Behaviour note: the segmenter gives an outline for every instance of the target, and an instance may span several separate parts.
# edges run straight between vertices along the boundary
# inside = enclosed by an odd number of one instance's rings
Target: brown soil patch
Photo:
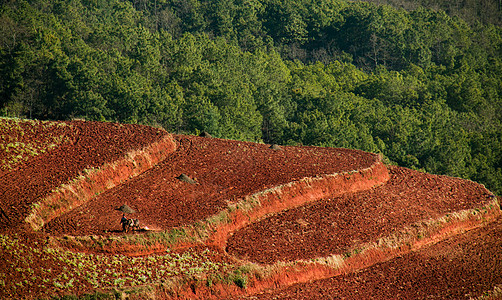
[[[145,126],[75,121],[53,123],[70,125],[31,130],[30,126],[42,126],[29,122],[17,127],[8,139],[25,145],[17,149],[45,149],[35,155],[12,163],[0,173],[0,298],[13,299],[50,297],[55,295],[80,294],[98,289],[133,288],[144,284],[152,294],[131,296],[137,298],[153,296],[160,298],[228,298],[234,295],[257,292],[350,271],[356,272],[252,296],[256,298],[319,299],[412,298],[463,298],[480,295],[501,282],[502,221],[444,240],[461,231],[484,225],[501,212],[476,210],[493,201],[493,195],[479,184],[451,177],[430,175],[398,167],[390,167],[391,177],[377,155],[355,150],[311,147],[272,147],[268,145],[191,136],[173,135],[177,150],[166,131]],[[151,248],[135,245],[133,237],[123,235],[119,221],[122,213],[115,209],[123,205],[131,206],[142,227],[159,231],[192,224],[227,211],[228,222],[212,230],[206,245],[170,249],[155,239]],[[80,206],[68,211],[63,208],[40,222],[41,232],[35,232],[24,222],[35,204],[54,195],[65,195],[62,190],[73,192],[72,182],[88,169],[99,169],[96,177],[88,176],[84,185],[91,185],[75,203]],[[400,232],[405,228],[462,211],[468,210],[469,215],[457,222],[444,221],[430,236],[409,238],[409,244],[392,247],[368,247],[358,256],[356,252],[366,245]],[[130,152],[156,144],[167,137],[171,142],[168,157],[152,167],[145,156],[131,159]],[[257,273],[249,273],[248,289],[243,289],[230,279],[222,279],[222,274],[230,274],[249,261],[261,263]],[[80,252],[54,246],[87,239],[95,246],[108,240],[109,256],[82,246]],[[132,174],[130,164],[145,164],[150,169],[140,174]],[[339,270],[334,267],[344,254],[354,255],[344,260]],[[261,204],[248,211],[245,200]],[[39,135],[42,140],[34,146],[26,146],[30,140],[36,141]],[[0,160],[13,159],[0,150]],[[121,178],[111,184],[105,177]],[[312,263],[311,259],[320,257],[326,260]],[[294,263],[269,265],[279,261],[288,261]]]
[[[328,256],[332,254],[342,254],[357,249],[360,245],[386,237],[393,233],[422,220],[436,219],[442,215],[458,211],[482,206],[493,200],[490,193],[481,185],[473,182],[451,177],[432,175],[398,167],[391,167],[391,178],[385,185],[366,191],[347,194],[334,198],[321,200],[311,204],[288,210],[264,219],[234,233],[228,242],[227,250],[230,254],[255,262],[269,264],[279,261],[289,261]]]
[[[431,246],[425,247],[418,251],[409,253],[386,262],[380,263],[360,271],[313,282],[298,284],[281,290],[250,296],[249,299],[468,299],[490,294],[496,286],[502,286],[502,218],[488,225],[447,239]],[[491,299],[500,299],[500,294]]]
[[[0,195],[2,195],[0,210],[0,232],[10,231],[20,226],[25,226],[24,220],[30,211],[30,205],[46,196],[54,189],[78,176],[84,169],[97,168],[108,162],[116,161],[131,150],[141,148],[159,139],[167,133],[162,130],[145,126],[116,124],[112,123],[74,121],[67,123],[58,122],[64,124],[71,124],[71,126],[52,126],[56,129],[53,133],[69,138],[71,142],[63,143],[50,151],[33,157],[24,162],[17,164],[15,169],[3,174],[0,181]],[[37,141],[37,129],[33,130],[26,130],[23,139]],[[2,118],[0,122],[6,122]],[[22,125],[30,127],[34,125]]]
[[[178,145],[177,150],[169,157],[150,170],[131,180],[98,196],[76,209],[55,219],[46,225],[44,231],[54,235],[70,234],[77,235],[116,233],[120,230],[120,213],[113,209],[125,203],[138,212],[134,216],[140,220],[141,225],[153,229],[161,230],[193,223],[213,215],[243,197],[262,190],[308,177],[354,170],[369,167],[378,159],[377,155],[354,150],[312,147],[282,147],[282,152],[269,149],[269,145],[190,136],[175,135]],[[182,173],[198,183],[190,184],[177,178]]]

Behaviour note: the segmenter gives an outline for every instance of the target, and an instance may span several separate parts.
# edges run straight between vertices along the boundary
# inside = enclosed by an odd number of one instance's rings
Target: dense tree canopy
[[[13,0],[3,1],[0,11],[0,116],[46,119],[83,119],[146,124],[163,127],[169,131],[192,134],[207,131],[216,137],[294,145],[310,145],[354,148],[381,153],[392,163],[429,172],[452,175],[479,181],[498,194],[502,194],[502,32],[499,21],[500,9],[490,0],[484,1],[494,7],[488,13],[467,0],[455,8],[447,1],[420,1],[436,10],[408,2],[387,1],[395,7],[366,2],[353,2],[342,0],[158,0],[154,1],[138,0]]]

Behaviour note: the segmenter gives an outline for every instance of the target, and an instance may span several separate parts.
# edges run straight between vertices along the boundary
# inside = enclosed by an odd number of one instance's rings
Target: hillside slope
[[[94,169],[99,168],[108,163],[115,162],[134,149],[140,149],[160,139],[166,135],[165,131],[150,127],[134,125],[78,121],[68,122],[55,122],[23,121],[12,119],[0,119],[1,128],[2,144],[14,144],[14,149],[2,151],[0,155],[10,161],[8,154],[25,145],[32,145],[32,149],[50,143],[48,151],[31,155],[25,151],[19,154],[19,161],[11,165],[12,170],[1,174],[0,189],[2,196],[2,202],[0,226],[0,232],[5,232],[22,225],[36,202],[48,196],[51,192],[76,179],[84,173],[89,174]],[[65,141],[59,144],[43,141],[46,135],[51,139]],[[16,141],[7,141],[14,137]]]
[[[440,293],[409,289],[402,295],[418,298],[436,295],[441,298],[457,297],[460,292],[475,297],[495,291],[500,282],[486,273],[500,275],[500,209],[496,197],[482,185],[461,179],[427,174],[399,167],[384,166],[379,155],[355,150],[313,147],[287,147],[194,136],[172,135],[162,130],[143,126],[79,121],[47,123],[0,118],[4,150],[8,144],[29,149],[47,149],[34,154],[12,160],[8,150],[0,154],[11,165],[2,167],[0,188],[2,215],[0,226],[0,298],[5,299],[35,299],[100,291],[133,299],[155,298],[222,299],[242,296],[265,297],[306,298],[371,295],[383,300],[412,279],[429,271],[420,268],[434,263],[441,267],[433,271],[445,275],[444,286],[455,276],[455,286]],[[139,218],[142,229],[125,234],[121,231],[117,207],[126,204],[137,212],[130,217]],[[375,293],[375,284],[383,283],[378,274],[386,274],[387,292]],[[349,290],[361,290],[358,294],[341,293],[337,286],[347,286]],[[433,283],[427,276],[421,279],[424,287]],[[481,260],[473,261],[476,250]],[[470,255],[469,260],[462,260],[464,253]]]

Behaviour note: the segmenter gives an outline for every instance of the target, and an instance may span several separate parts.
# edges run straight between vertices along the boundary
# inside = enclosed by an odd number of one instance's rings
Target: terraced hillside
[[[243,298],[252,299],[502,299],[502,220],[500,219],[487,225],[440,241],[434,244],[380,263],[375,264],[362,270],[311,282],[297,284],[286,288],[266,292]]]
[[[112,209],[125,203],[137,211],[137,215],[147,227],[162,230],[185,225],[208,218],[248,195],[307,178],[366,168],[377,161],[377,155],[352,150],[305,147],[283,147],[279,150],[274,150],[268,145],[189,136],[174,135],[177,147],[175,151],[152,169],[114,189],[109,190],[74,210],[54,220],[44,229],[52,234],[69,234],[73,235],[100,234],[107,230],[117,230],[121,229],[117,221],[121,213]],[[177,178],[183,173],[197,183],[191,184]]]
[[[147,147],[166,136],[166,132],[153,128],[138,126],[77,121],[71,122],[57,122],[23,121],[12,119],[1,119],[1,127],[2,145],[6,145],[0,155],[4,161],[8,161],[8,166],[11,170],[3,174],[0,189],[2,193],[2,210],[0,226],[0,233],[25,224],[21,221],[27,217],[33,207],[42,205],[45,198],[63,185],[78,180],[81,175],[88,175],[107,164],[115,163],[125,157],[129,152]],[[29,148],[42,149],[39,153],[35,151],[31,153],[24,151],[22,145],[33,145]],[[133,173],[132,169],[143,169],[134,167],[124,171],[127,178]],[[15,162],[9,158],[12,152],[19,153]]]
[[[0,299],[33,299],[101,292],[100,297],[139,299],[150,298],[222,299],[242,297],[275,298],[332,298],[371,295],[384,300],[404,286],[408,287],[402,297],[422,299],[432,295],[441,298],[478,297],[487,294],[496,297],[502,276],[500,265],[500,210],[496,197],[481,185],[461,179],[427,174],[398,167],[385,166],[378,155],[355,150],[312,147],[291,147],[170,134],[160,129],[143,126],[79,121],[65,122],[44,122],[0,118],[1,137],[0,232],[2,255],[0,267]],[[442,275],[444,286],[456,281],[440,293],[417,288],[415,295],[407,283],[428,272],[426,267],[434,262],[442,268],[430,270]],[[136,212],[127,217],[139,218],[141,230],[123,233],[119,221],[123,213],[116,208],[126,204]],[[476,264],[461,257],[475,250],[482,259]],[[467,262],[474,266],[467,272],[455,272]],[[384,293],[375,292],[375,286],[383,283],[387,286]],[[431,276],[422,276],[422,286],[431,285]],[[346,292],[342,287],[358,293]]]

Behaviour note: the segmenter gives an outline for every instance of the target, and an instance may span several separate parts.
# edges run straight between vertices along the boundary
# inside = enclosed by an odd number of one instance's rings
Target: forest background
[[[193,134],[206,130],[214,137],[289,145],[307,145],[354,148],[383,154],[388,162],[432,173],[461,177],[482,183],[497,194],[502,196],[502,5],[500,0],[419,0],[346,1],[342,0],[7,0],[0,3],[0,116],[60,120],[76,118],[160,126],[171,132]]]

